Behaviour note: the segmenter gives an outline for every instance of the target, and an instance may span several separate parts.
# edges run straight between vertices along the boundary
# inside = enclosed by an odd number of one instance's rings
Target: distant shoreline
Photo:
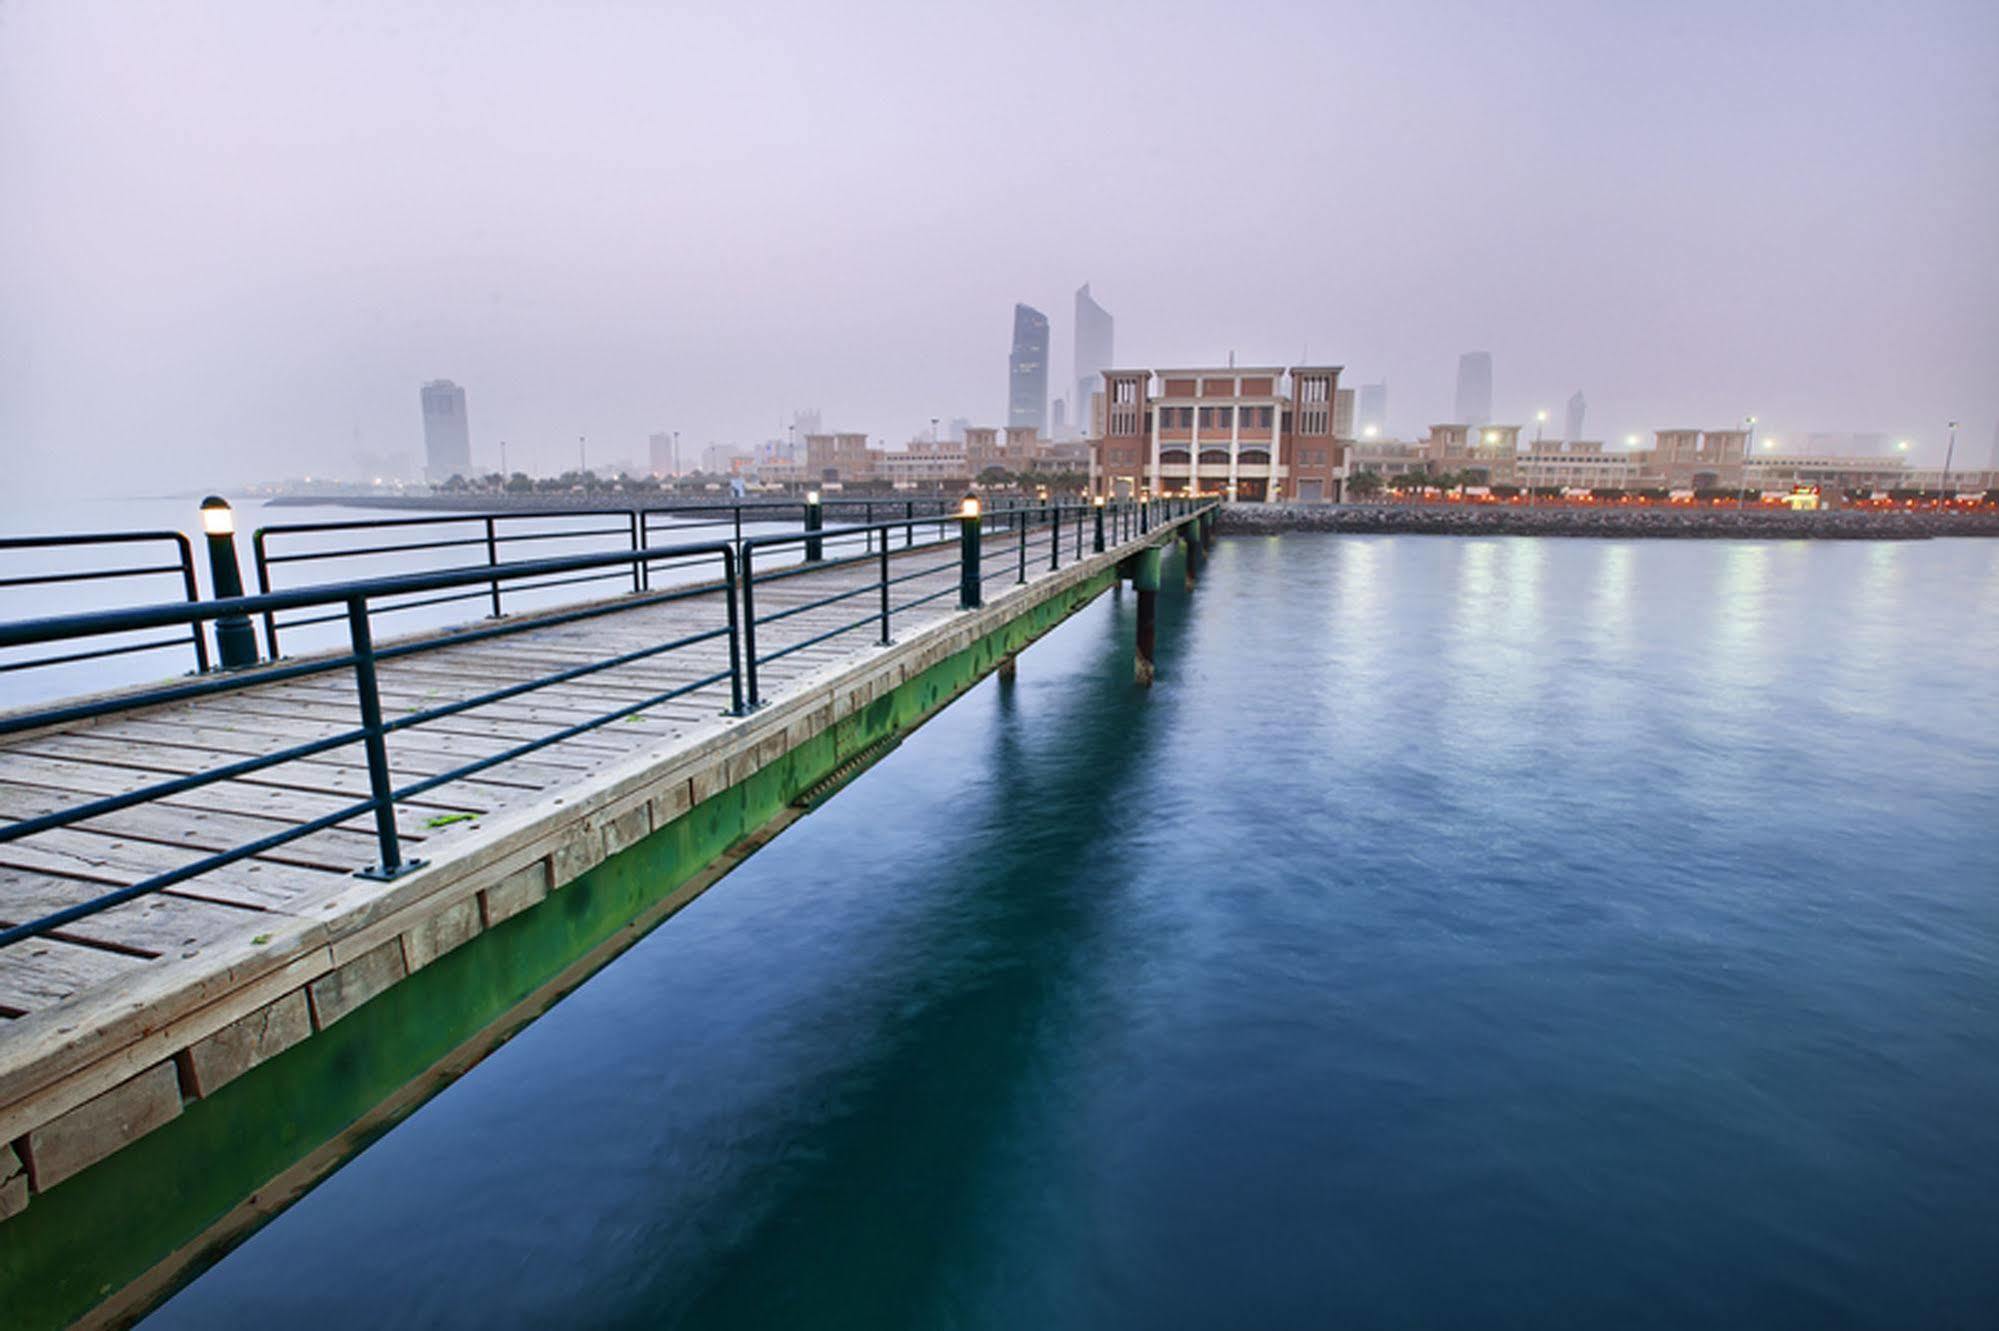
[[[1456,536],[1523,535],[1582,538],[1719,539],[1921,540],[1942,536],[1999,536],[1999,515],[1847,510],[1804,512],[1765,509],[1577,508],[1529,508],[1486,506],[1329,505],[1234,505],[1225,509],[1218,528],[1222,534],[1246,535],[1296,531],[1311,532],[1450,535]]]
[[[1999,537],[1999,515],[1847,510],[1796,512],[1758,508],[1538,508],[1487,506],[1245,504],[1225,507],[1220,527],[1222,534],[1301,532],[1451,535],[1526,535],[1577,538],[1916,540],[1945,536]],[[636,506],[659,509],[708,507],[732,503],[728,496],[689,497],[589,498],[566,493],[492,496],[279,496],[263,501],[271,507],[331,506],[415,512],[518,513],[565,511],[628,511]],[[827,496],[848,502],[871,501],[887,507],[911,498],[935,503],[937,495],[857,496]],[[772,496],[745,501],[795,509],[800,501]]]

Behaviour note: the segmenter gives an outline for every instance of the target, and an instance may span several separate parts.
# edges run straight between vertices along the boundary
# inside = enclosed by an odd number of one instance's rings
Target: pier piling
[[[1137,594],[1137,617],[1135,663],[1135,681],[1141,687],[1150,688],[1155,672],[1156,612],[1163,560],[1161,548],[1153,545],[1139,554],[1133,574],[1133,581]]]

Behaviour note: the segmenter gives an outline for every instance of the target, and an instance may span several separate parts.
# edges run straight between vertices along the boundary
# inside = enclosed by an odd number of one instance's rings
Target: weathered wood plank
[[[15,1015],[36,1011],[154,962],[122,954],[55,940],[33,939],[5,948],[6,965],[0,967],[0,1007]]]

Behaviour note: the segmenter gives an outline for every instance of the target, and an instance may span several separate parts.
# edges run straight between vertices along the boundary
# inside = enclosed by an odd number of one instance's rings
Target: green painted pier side
[[[952,591],[896,627],[891,644],[861,632],[788,655],[765,672],[762,704],[731,716],[706,703],[602,753],[470,818],[414,818],[426,867],[383,881],[326,874],[309,894],[178,956],[113,972],[0,1025],[0,1321],[11,1331],[129,1324],[350,1157],[945,706],[1127,575],[1148,601],[1159,586],[1161,556],[1177,548],[1194,557],[1212,536],[1212,509],[1188,503],[1124,525],[1077,519],[1074,552],[1015,571],[988,545],[982,596],[966,609],[958,532],[881,555],[882,569],[910,567],[909,586]],[[90,735],[56,728],[0,743],[0,786],[81,762]],[[459,672],[498,669],[508,651],[548,653],[590,631],[573,627],[487,643]],[[874,571],[873,557],[790,575],[777,587],[795,600]],[[172,722],[194,737],[222,720],[196,702]],[[26,880],[11,869],[0,881],[0,921],[20,918],[5,896]],[[32,984],[36,965],[70,956],[58,941],[10,983]],[[803,642],[816,620],[804,613],[786,622]],[[193,910],[201,901],[176,898],[158,916]],[[1150,642],[1143,644],[1140,675],[1150,679]]]

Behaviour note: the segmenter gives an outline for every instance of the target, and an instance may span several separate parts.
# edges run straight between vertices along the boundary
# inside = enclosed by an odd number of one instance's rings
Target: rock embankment
[[[1936,536],[1999,536],[1999,515],[1984,513],[1937,514],[1902,511],[1835,510],[1814,512],[1760,509],[1582,508],[1521,508],[1490,506],[1241,504],[1225,506],[1219,529],[1222,534],[1258,534],[1291,531],[1457,535],[1523,535],[1613,538],[1739,539],[1924,539]]]

